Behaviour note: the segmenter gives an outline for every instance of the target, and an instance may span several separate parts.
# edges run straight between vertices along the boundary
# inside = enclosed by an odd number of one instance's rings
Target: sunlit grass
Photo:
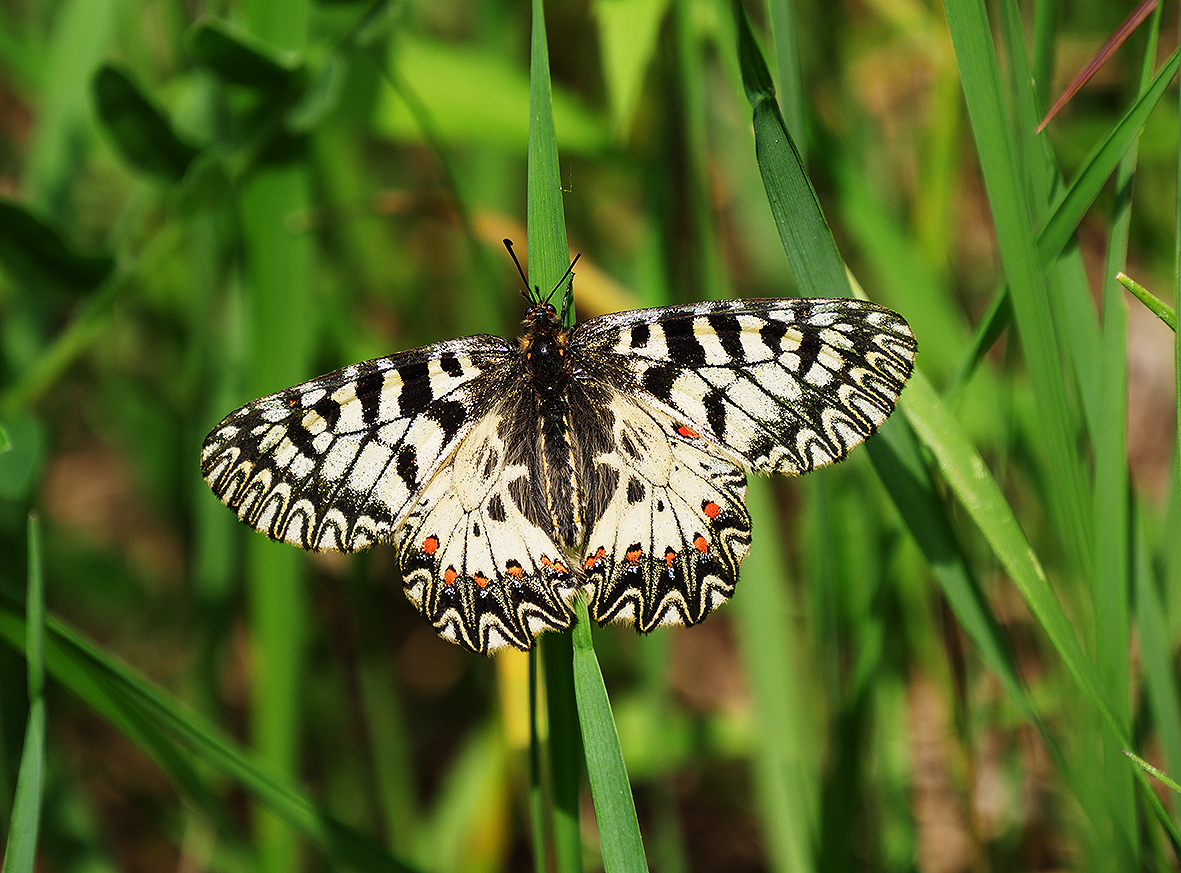
[[[47,869],[261,869],[574,870],[637,851],[630,831],[596,837],[594,815],[630,815],[590,801],[590,783],[613,784],[608,725],[617,729],[647,858],[655,870],[1172,869],[1178,848],[1176,796],[1153,788],[1181,775],[1181,715],[1176,668],[1181,572],[1172,333],[1114,281],[1119,269],[1167,303],[1172,295],[1177,147],[1174,45],[1134,37],[1097,98],[1085,91],[1043,135],[1032,133],[1054,89],[1055,45],[1074,58],[1116,24],[1093,11],[1022,19],[1012,0],[843,9],[751,6],[754,43],[726,4],[638,2],[546,7],[554,131],[528,106],[545,66],[526,5],[378,6],[250,3],[229,27],[189,20],[184,9],[80,2],[0,10],[0,77],[18,110],[1,126],[0,179],[16,207],[0,209],[0,634],[0,820],[19,838],[40,795],[39,863]],[[750,482],[755,541],[734,601],[698,628],[637,636],[619,628],[593,629],[593,660],[586,639],[549,637],[545,665],[483,661],[439,640],[400,594],[392,551],[311,558],[245,530],[200,481],[196,452],[206,431],[236,404],[350,362],[472,332],[511,333],[520,317],[519,281],[499,242],[506,235],[528,252],[531,281],[551,287],[577,251],[579,318],[609,309],[739,295],[849,294],[842,259],[865,294],[908,317],[920,342],[919,370],[884,432],[845,463],[802,479]],[[30,705],[26,649],[27,516],[42,513],[48,695]],[[48,715],[44,790],[28,788],[25,727]],[[773,82],[818,200],[774,134]]]

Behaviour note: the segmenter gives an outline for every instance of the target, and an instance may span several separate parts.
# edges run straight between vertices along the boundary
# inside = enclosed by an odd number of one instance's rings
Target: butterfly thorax
[[[542,401],[560,398],[566,389],[571,371],[571,361],[568,347],[569,331],[563,327],[552,304],[539,303],[529,306],[525,316],[525,329],[518,342],[518,347],[524,356],[526,364],[526,377]]]
[[[569,394],[573,361],[568,345],[570,332],[564,327],[554,306],[548,303],[538,302],[530,305],[525,314],[525,328],[517,343],[524,362],[520,377],[532,388],[536,449],[532,457],[535,479],[542,485],[541,493],[547,525],[557,541],[568,547],[577,546],[582,537],[582,519],[578,508],[583,498],[573,436]]]

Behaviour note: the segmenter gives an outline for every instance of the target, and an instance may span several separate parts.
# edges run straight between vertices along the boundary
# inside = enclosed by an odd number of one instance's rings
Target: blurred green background
[[[529,824],[529,663],[519,652],[482,660],[440,640],[403,598],[392,551],[308,556],[246,530],[201,481],[197,452],[205,433],[236,405],[345,364],[468,333],[513,334],[521,314],[519,282],[499,240],[524,241],[530,8],[498,0],[385,3],[262,0],[210,5],[159,0],[7,0],[0,8],[0,633],[0,823],[11,821],[28,708],[23,626],[29,511],[41,513],[49,628],[46,747],[38,871],[423,869],[428,871],[546,869]],[[751,484],[755,544],[734,602],[693,630],[595,630],[652,870],[1176,870],[1176,796],[1155,782],[1166,810],[1154,809],[1123,748],[1181,776],[1181,721],[1175,656],[1181,639],[1181,581],[1173,333],[1113,282],[1120,268],[1167,300],[1173,298],[1179,127],[1175,87],[1143,121],[1120,122],[1176,42],[1177,5],[1167,4],[1037,138],[1032,124],[1133,8],[1106,0],[1061,3],[776,0],[749,4],[791,128],[842,253],[869,297],[906,315],[920,342],[919,368],[942,398],[943,431],[907,407],[919,440],[912,471],[937,499],[932,523],[917,527],[906,487],[876,474],[869,450],[801,480]],[[795,291],[756,164],[731,5],[715,0],[594,0],[546,8],[555,118],[579,315],[729,296],[789,296]],[[972,476],[1000,486],[1004,512],[978,512]],[[582,814],[585,869],[600,866],[589,793]],[[950,437],[971,439],[981,458],[956,466],[938,447]],[[1088,181],[1091,193],[1063,201],[1064,180]],[[1046,603],[1067,616],[1073,641],[1065,645]],[[1032,597],[1015,566],[1050,584]],[[982,73],[995,46],[1002,63],[995,83]],[[1097,145],[1115,140],[1115,157],[1096,161]]]

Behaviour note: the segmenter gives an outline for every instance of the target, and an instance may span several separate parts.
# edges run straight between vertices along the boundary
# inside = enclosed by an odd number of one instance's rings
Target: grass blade
[[[585,600],[581,595],[575,602],[577,622],[573,630],[573,675],[588,774],[596,815],[604,868],[607,873],[622,873],[626,871],[644,871],[648,870],[628,777],[610,704],[593,646],[590,621]]]
[[[553,289],[569,267],[565,225],[553,113],[543,0],[533,0],[530,72],[530,105],[527,183],[527,232],[529,281],[544,294]],[[579,800],[582,766],[582,749],[578,726],[577,706],[573,689],[572,645],[569,633],[545,635],[541,642],[548,721],[555,853],[559,873],[578,873],[582,868],[581,833],[579,823]],[[567,318],[574,318],[572,307]]]
[[[850,296],[850,290],[846,271],[822,211],[814,189],[803,168],[802,161],[780,112],[769,72],[741,1],[735,0],[734,7],[738,33],[738,52],[744,88],[753,110],[756,155],[773,216],[799,288],[804,296]]]
[[[3,873],[32,873],[35,867],[37,842],[44,780],[46,713],[44,695],[44,609],[40,527],[39,518],[31,513],[28,519],[28,567],[26,636],[25,653],[28,670],[29,709],[2,869]]]
[[[201,809],[215,812],[219,807],[198,776],[177,780],[184,768],[191,768],[192,757],[228,777],[292,829],[304,835],[337,862],[359,870],[386,873],[411,870],[363,834],[322,811],[307,795],[271,775],[262,760],[246,753],[204,718],[185,708],[148,681],[106,657],[101,651],[56,621],[47,621],[46,666],[54,680],[75,695],[153,757],[186,794],[194,785],[201,792],[191,796]],[[0,635],[16,648],[22,644],[26,625],[15,612],[0,604]],[[233,834],[232,824],[214,819],[224,833]]]

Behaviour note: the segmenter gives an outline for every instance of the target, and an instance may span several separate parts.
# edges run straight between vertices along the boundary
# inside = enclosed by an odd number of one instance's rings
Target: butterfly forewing
[[[677,417],[743,466],[758,471],[798,475],[842,458],[887,418],[912,368],[916,347],[909,325],[892,311],[865,301],[837,299],[737,300],[614,314],[587,321],[575,333],[590,351],[617,355],[634,374],[634,396]]]
[[[231,413],[208,435],[202,449],[202,471],[214,493],[248,524],[271,537],[309,549],[348,551],[363,548],[392,534],[420,492],[495,396],[510,346],[501,338],[481,336],[447,342],[351,366],[252,402]]]

